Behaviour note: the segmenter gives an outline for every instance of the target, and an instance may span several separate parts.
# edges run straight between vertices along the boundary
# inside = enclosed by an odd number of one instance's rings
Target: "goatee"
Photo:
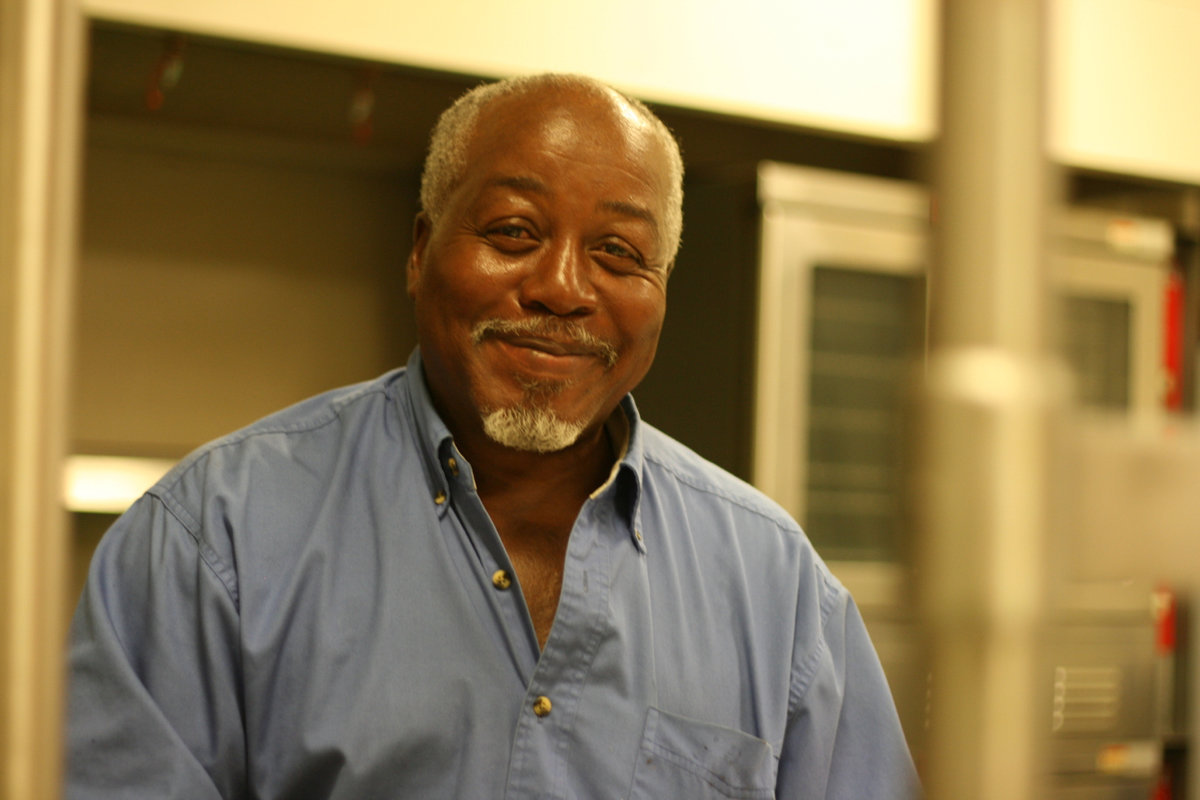
[[[582,422],[570,422],[562,419],[552,412],[543,408],[516,407],[499,409],[486,413],[483,418],[483,428],[486,435],[497,443],[509,448],[526,452],[545,453],[561,451],[573,445],[579,438],[585,427]]]

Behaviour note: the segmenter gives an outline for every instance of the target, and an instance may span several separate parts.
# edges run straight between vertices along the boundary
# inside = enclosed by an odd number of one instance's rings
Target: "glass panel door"
[[[904,398],[912,367],[923,346],[924,282],[919,274],[899,274],[819,265],[813,270],[809,393],[807,497],[805,527],[824,557],[834,560],[898,561],[903,541],[901,504],[904,478],[900,473]]]
[[[1062,323],[1062,352],[1075,378],[1078,402],[1084,406],[1112,410],[1128,410],[1130,406],[1130,351],[1132,307],[1128,300],[1079,296],[1063,297],[1060,307]]]

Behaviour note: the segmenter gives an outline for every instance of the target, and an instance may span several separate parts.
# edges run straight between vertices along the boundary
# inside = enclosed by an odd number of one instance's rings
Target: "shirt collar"
[[[615,456],[613,466],[606,481],[588,496],[595,502],[608,502],[617,516],[627,527],[634,544],[640,552],[645,553],[645,545],[640,527],[640,505],[644,462],[642,432],[644,428],[632,396],[627,393],[606,423],[606,430]]]
[[[405,387],[413,424],[416,430],[421,459],[426,473],[431,494],[438,508],[439,515],[444,514],[449,505],[447,501],[451,489],[442,465],[444,460],[454,457],[452,435],[435,409],[423,372],[420,350],[416,347],[407,362]]]
[[[451,433],[435,409],[423,371],[419,347],[414,349],[407,363],[405,385],[430,490],[441,514],[447,510],[450,490],[445,467],[453,460],[459,465],[454,472],[461,470],[470,478],[470,467],[457,451]],[[616,510],[633,531],[637,548],[644,550],[637,523],[644,465],[641,420],[632,396],[627,394],[606,424],[616,456],[610,477],[590,495],[597,500],[609,493]]]

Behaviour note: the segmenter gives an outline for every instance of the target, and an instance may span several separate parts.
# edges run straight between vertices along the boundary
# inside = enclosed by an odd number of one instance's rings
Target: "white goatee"
[[[543,408],[516,407],[495,410],[483,415],[483,426],[485,434],[494,441],[506,447],[526,452],[547,453],[560,451],[574,444],[583,432],[585,425],[581,422],[570,422],[563,420],[552,412]]]

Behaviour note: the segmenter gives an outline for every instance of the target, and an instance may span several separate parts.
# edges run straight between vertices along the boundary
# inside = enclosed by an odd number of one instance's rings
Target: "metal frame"
[[[67,541],[65,513],[60,504],[61,467],[65,449],[71,301],[75,264],[79,145],[82,120],[84,17],[72,0],[8,0],[0,5],[0,207],[0,798],[51,798],[58,795],[60,783],[63,647],[67,614],[66,581]]]
[[[752,481],[798,519],[805,519],[806,504],[812,275],[816,266],[849,268],[895,274],[925,273],[931,258],[928,191],[914,183],[769,162],[760,164],[758,198],[762,207],[759,302]],[[1108,297],[1130,301],[1133,313],[1129,383],[1130,411],[1141,414],[1154,412],[1161,404],[1162,299],[1171,244],[1170,226],[1165,222],[1085,209],[1062,209],[1051,248],[1050,285],[1078,297]],[[834,561],[829,564],[867,612],[894,615],[906,598],[902,565],[877,562]]]
[[[844,264],[892,274],[918,274],[927,263],[926,192],[912,184],[766,162],[759,169],[759,199],[762,207],[759,302],[752,481],[797,518],[804,519],[806,473],[809,351],[812,308],[810,287],[813,269],[820,264]]]

